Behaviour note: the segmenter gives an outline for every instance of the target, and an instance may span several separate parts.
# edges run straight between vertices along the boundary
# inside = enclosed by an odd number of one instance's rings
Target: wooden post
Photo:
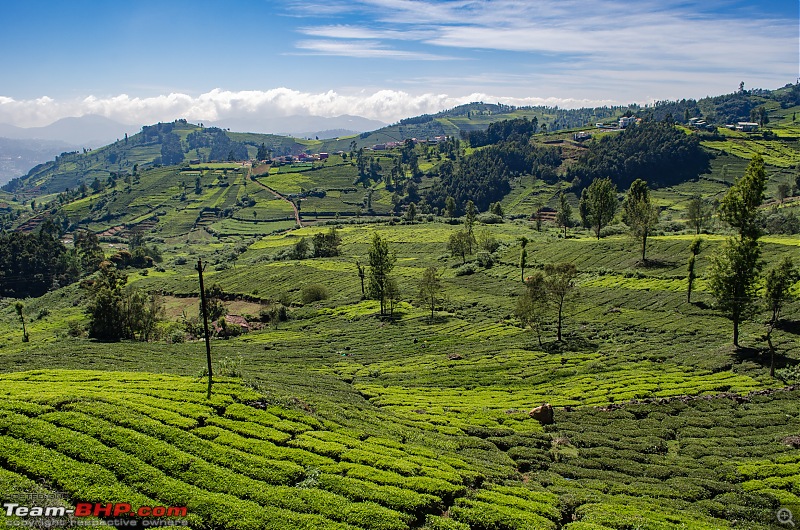
[[[210,339],[207,314],[206,298],[203,279],[203,267],[201,259],[199,257],[196,269],[199,275],[199,279],[201,296],[201,305],[203,316],[205,339],[207,358],[208,383],[207,396],[209,400],[211,396],[213,375],[212,370]]]

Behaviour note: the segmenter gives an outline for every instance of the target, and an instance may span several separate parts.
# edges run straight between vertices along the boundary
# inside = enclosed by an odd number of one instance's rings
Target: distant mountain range
[[[46,140],[12,139],[0,137],[0,185],[4,184],[14,178],[24,175],[34,166],[51,160],[62,152],[75,150],[76,147],[60,141]]]
[[[88,115],[80,117],[70,117],[61,119],[47,126],[39,127],[23,128],[8,124],[0,124],[0,137],[19,140],[28,139],[59,141],[70,145],[82,147],[99,147],[113,142],[117,139],[123,138],[126,133],[131,134],[137,133],[141,126],[125,124],[97,115]]]

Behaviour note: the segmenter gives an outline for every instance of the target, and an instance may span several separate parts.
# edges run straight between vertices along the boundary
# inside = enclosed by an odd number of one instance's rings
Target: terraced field
[[[205,164],[187,169],[159,168],[140,172],[134,191],[120,181],[107,195],[90,195],[64,206],[69,219],[95,229],[146,227],[166,257],[160,268],[128,271],[127,285],[168,295],[170,321],[160,323],[154,342],[98,343],[85,337],[89,291],[78,283],[23,302],[30,342],[24,343],[14,300],[0,300],[0,498],[4,503],[46,493],[64,507],[86,502],[187,506],[187,524],[196,529],[566,530],[783,529],[776,515],[783,506],[800,516],[800,449],[798,301],[790,302],[772,338],[778,350],[776,378],[769,375],[763,310],[742,325],[740,350],[731,346],[731,322],[715,309],[707,278],[711,261],[729,234],[717,223],[703,237],[692,303],[686,302],[686,262],[694,235],[681,227],[689,197],[719,198],[747,164],[738,157],[764,151],[770,164],[769,194],[793,174],[797,154],[788,143],[733,134],[716,146],[711,175],[653,192],[665,222],[649,240],[647,264],[640,263],[637,244],[614,225],[599,242],[587,230],[572,228],[567,239],[551,224],[538,231],[526,217],[541,205],[555,206],[558,186],[520,177],[502,205],[516,220],[474,227],[478,241],[497,249],[468,257],[468,268],[447,250],[448,239],[463,226],[426,213],[413,224],[363,215],[369,195],[374,212],[388,215],[393,205],[384,184],[354,185],[355,168],[335,155],[326,162],[259,170],[258,180],[298,202],[305,227],[296,229],[292,206],[255,183],[241,164]],[[564,310],[563,341],[555,341],[555,320],[549,315],[540,337],[521,327],[514,310],[523,289],[520,238],[528,239],[525,276],[551,263],[572,262],[579,272]],[[206,262],[205,285],[219,284],[231,315],[248,319],[253,331],[212,343],[215,378],[213,397],[206,400],[204,344],[187,331],[186,320],[197,316],[197,257]],[[392,319],[378,318],[379,303],[365,299],[355,263],[367,264],[371,238],[377,231],[397,258],[392,274],[400,290]],[[342,253],[332,258],[286,259],[286,250],[337,223]],[[760,239],[766,268],[787,256],[800,263],[797,237],[772,235]],[[443,289],[433,314],[419,299],[418,281],[430,266],[437,266]],[[553,422],[535,420],[529,411],[546,402],[554,407]],[[304,304],[302,293],[305,286],[323,286],[328,297]],[[0,516],[0,529],[24,524],[25,520]],[[268,316],[282,306],[288,314],[286,322]]]

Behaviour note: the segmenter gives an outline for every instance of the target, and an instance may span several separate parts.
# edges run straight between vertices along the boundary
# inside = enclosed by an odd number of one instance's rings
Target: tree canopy
[[[455,163],[444,162],[439,167],[437,181],[426,194],[426,202],[434,207],[445,208],[448,196],[453,197],[456,204],[466,204],[466,200],[472,200],[481,211],[486,211],[492,203],[501,201],[511,190],[510,179],[515,176],[535,173],[545,167],[554,168],[560,165],[561,161],[560,151],[556,148],[531,145],[527,140],[519,136],[512,140],[491,145],[476,151],[471,155],[461,158]]]
[[[614,184],[623,189],[627,188],[642,175],[647,175],[649,183],[655,186],[666,186],[697,178],[700,174],[709,171],[709,155],[701,148],[699,140],[696,136],[688,135],[666,122],[644,121],[638,126],[629,127],[619,134],[601,136],[600,140],[590,143],[588,149],[567,172],[568,177],[579,182],[582,188],[596,178],[609,177]]]
[[[597,239],[600,239],[600,235],[602,228],[609,224],[613,219],[618,207],[617,194],[617,188],[609,178],[602,179],[595,179],[589,187],[584,189],[581,195],[579,208],[583,225],[594,229]]]
[[[23,298],[28,296],[37,297],[42,295],[52,288],[69,284],[78,279],[80,264],[60,240],[53,224],[48,222],[37,235],[19,232],[0,233],[0,296]]]
[[[647,240],[649,235],[655,227],[658,221],[658,207],[650,200],[650,192],[646,181],[637,178],[631,185],[623,203],[623,220],[629,227],[632,236],[641,242],[642,258],[642,262],[646,262],[646,252]]]

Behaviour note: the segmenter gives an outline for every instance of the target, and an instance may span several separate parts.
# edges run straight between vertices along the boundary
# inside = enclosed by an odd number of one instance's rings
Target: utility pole
[[[212,383],[212,367],[210,339],[207,314],[206,297],[203,279],[203,271],[204,267],[200,258],[199,257],[196,269],[199,275],[199,279],[201,296],[201,305],[203,316],[205,339],[207,358],[208,384],[207,395],[207,399],[211,399]]]

